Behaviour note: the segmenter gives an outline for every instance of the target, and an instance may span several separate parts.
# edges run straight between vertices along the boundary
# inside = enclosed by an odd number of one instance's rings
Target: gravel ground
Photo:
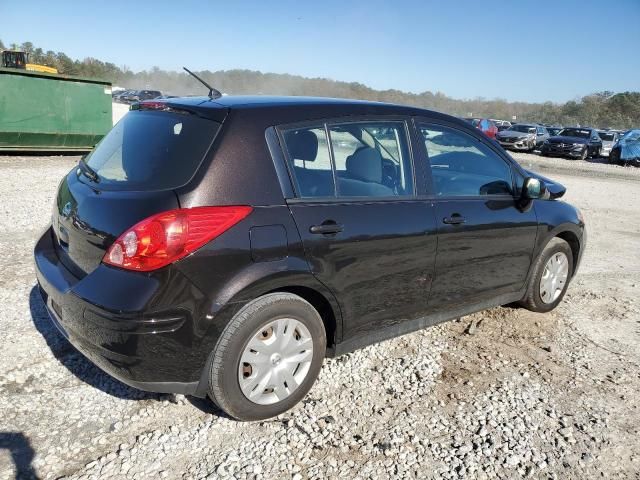
[[[182,396],[148,394],[131,389],[102,373],[74,350],[49,322],[35,285],[31,253],[35,240],[49,220],[54,192],[60,178],[78,157],[0,157],[0,195],[4,215],[0,216],[0,271],[0,300],[3,306],[0,373],[0,478],[257,478],[576,478],[640,478],[640,417],[638,393],[640,389],[640,255],[640,169],[515,154],[523,164],[561,181],[568,187],[567,200],[581,207],[587,220],[589,242],[581,270],[560,307],[550,314],[536,314],[517,308],[497,308],[325,361],[318,383],[303,402],[292,411],[268,422],[241,423],[226,418],[207,401]]]

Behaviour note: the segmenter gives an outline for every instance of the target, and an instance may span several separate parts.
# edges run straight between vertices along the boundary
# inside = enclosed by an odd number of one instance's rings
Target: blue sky
[[[91,56],[139,71],[153,66],[178,70],[184,65],[198,71],[240,68],[360,82],[377,89],[393,88],[412,92],[439,91],[456,98],[501,98],[526,101],[565,101],[599,90],[640,90],[640,0],[596,1],[587,0],[445,1],[264,1],[145,0],[100,2],[93,0],[22,1],[0,0],[1,38],[5,44],[29,40],[46,50],[63,51],[75,59]]]

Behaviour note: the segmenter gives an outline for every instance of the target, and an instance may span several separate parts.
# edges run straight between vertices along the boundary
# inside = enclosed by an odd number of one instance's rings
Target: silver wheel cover
[[[568,278],[569,266],[569,262],[565,253],[561,252],[555,252],[548,260],[545,266],[540,282],[540,297],[544,303],[549,304],[554,302],[561,295]]]
[[[262,327],[253,334],[245,347],[239,362],[238,373],[238,379],[241,390],[247,399],[257,404],[268,405],[279,402],[289,397],[305,379],[309,371],[313,356],[313,342],[310,332],[304,324],[297,320],[289,318],[282,318],[273,321]]]

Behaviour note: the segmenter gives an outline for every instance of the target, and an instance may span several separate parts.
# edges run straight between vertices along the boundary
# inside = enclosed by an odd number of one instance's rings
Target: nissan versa
[[[52,321],[77,349],[112,376],[138,389],[209,397],[229,415],[242,420],[264,419],[288,410],[306,395],[319,373],[323,359],[483,309],[516,302],[535,312],[551,311],[561,301],[582,257],[586,241],[583,217],[575,207],[557,200],[566,191],[561,185],[522,169],[498,144],[462,120],[426,110],[395,105],[335,99],[213,96],[138,103],[59,184],[51,225],[35,246],[36,277]]]

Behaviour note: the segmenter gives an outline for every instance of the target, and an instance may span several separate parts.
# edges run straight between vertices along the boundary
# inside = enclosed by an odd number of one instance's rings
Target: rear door
[[[345,340],[376,334],[385,327],[389,327],[420,315],[426,309],[433,273],[436,246],[435,221],[430,202],[419,196],[417,190],[406,122],[398,118],[389,120],[369,119],[359,121],[320,123],[281,129],[280,133],[297,196],[288,202],[303,240],[305,251],[314,275],[335,293],[344,317],[343,334]]]
[[[516,202],[517,194],[511,164],[486,141],[453,126],[417,121],[418,130],[431,172],[431,183],[438,228],[438,247],[434,280],[429,305],[436,310],[446,310],[491,299],[517,291],[523,287],[531,263],[537,230],[537,218],[534,209],[522,210]]]

